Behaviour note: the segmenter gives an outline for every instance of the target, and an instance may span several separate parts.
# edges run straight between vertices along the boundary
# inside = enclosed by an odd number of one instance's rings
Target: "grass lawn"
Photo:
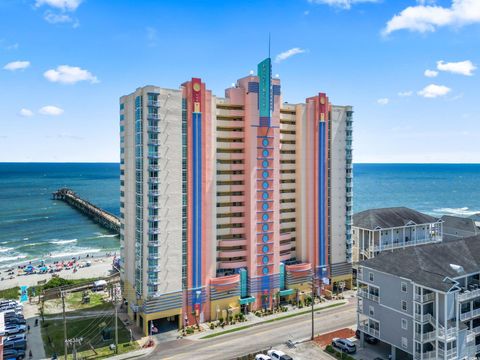
[[[15,287],[13,288],[2,290],[0,290],[0,299],[7,299],[18,300],[19,298],[20,293],[20,289],[19,287]]]
[[[77,357],[84,359],[101,359],[112,356],[113,352],[108,348],[110,344],[114,343],[114,320],[112,315],[102,316],[88,318],[72,319],[67,320],[67,338],[83,338],[82,344],[77,347]],[[42,336],[44,343],[46,355],[49,357],[55,352],[59,357],[64,354],[64,343],[63,320],[48,320],[47,318],[42,326]],[[123,353],[138,349],[137,342],[129,343],[130,337],[130,333],[118,319],[119,332],[118,330],[119,348],[119,353]],[[102,333],[103,329],[111,329],[111,339],[103,340]],[[96,355],[91,347],[95,348]],[[69,353],[73,350],[70,346]]]

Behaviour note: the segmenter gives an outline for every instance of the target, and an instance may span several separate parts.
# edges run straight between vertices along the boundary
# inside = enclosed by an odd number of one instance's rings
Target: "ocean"
[[[99,255],[106,252],[119,251],[119,238],[96,224],[63,202],[52,200],[51,193],[61,187],[70,187],[81,196],[115,215],[119,215],[119,164],[105,163],[90,164],[48,163],[0,163],[0,269],[12,265],[10,264],[43,259],[52,261],[90,254]]]
[[[0,163],[0,269],[17,263],[44,259],[52,261],[79,255],[96,254],[119,251],[119,239],[61,201],[51,200],[51,193],[61,187],[69,187],[82,197],[113,214],[119,215],[119,164],[104,163]],[[406,206],[436,216],[447,214],[469,216],[480,213],[480,164],[467,165],[451,164],[354,164],[354,212],[372,208],[396,206]]]

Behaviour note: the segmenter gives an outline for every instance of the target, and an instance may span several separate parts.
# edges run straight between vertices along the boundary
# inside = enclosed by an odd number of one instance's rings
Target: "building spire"
[[[268,44],[268,58],[272,57],[271,56],[271,34],[269,31]]]

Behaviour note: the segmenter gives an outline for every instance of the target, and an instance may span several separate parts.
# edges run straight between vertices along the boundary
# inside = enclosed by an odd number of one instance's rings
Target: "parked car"
[[[24,325],[8,325],[6,326],[5,327],[5,334],[8,336],[26,332],[26,326]]]
[[[24,319],[17,317],[12,317],[5,319],[5,324],[8,325],[25,325],[26,323],[25,319],[23,318]]]
[[[379,340],[376,338],[368,334],[364,333],[364,340],[368,343],[373,344],[377,344]],[[360,339],[360,337],[361,331],[357,329],[355,334],[358,339]]]
[[[262,354],[258,354],[255,356],[255,360],[271,360],[271,357],[267,356],[269,355]]]
[[[13,358],[19,360],[26,358],[25,357],[25,351],[21,350],[7,349],[3,351],[3,358],[5,359],[9,359]]]
[[[26,334],[22,333],[24,334],[19,334],[8,336],[5,339],[4,337],[4,342],[9,341],[26,340]]]
[[[356,352],[356,346],[354,343],[347,339],[339,338],[334,338],[332,341],[332,346],[337,348],[344,352],[352,354]]]
[[[274,360],[293,360],[290,356],[281,351],[272,349],[267,352],[271,359]]]
[[[27,346],[27,343],[25,339],[21,340],[15,340],[5,341],[3,345],[4,347],[4,349],[10,349],[21,350],[25,351]]]

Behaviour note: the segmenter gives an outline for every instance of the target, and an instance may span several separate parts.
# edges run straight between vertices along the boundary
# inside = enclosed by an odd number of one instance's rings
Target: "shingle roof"
[[[415,210],[404,207],[393,207],[391,208],[370,209],[360,212],[353,215],[353,226],[361,228],[373,230],[377,228],[383,228],[381,229],[396,227],[401,227],[406,225],[410,222],[417,224],[424,224],[437,222],[439,219],[433,217],[429,215],[421,213]]]
[[[374,258],[360,262],[359,265],[408,279],[427,287],[443,291],[447,291],[452,287],[452,283],[443,281],[447,277],[453,278],[470,273],[480,272],[480,235],[448,242],[436,243],[416,246],[390,251],[383,252],[379,254]],[[450,266],[452,264],[462,266],[463,270],[459,272]]]
[[[446,228],[453,229],[457,229],[463,231],[468,231],[472,233],[472,235],[476,234],[476,226],[474,220],[470,218],[459,217],[455,216],[445,215],[440,218],[444,221],[443,225],[444,229]]]

